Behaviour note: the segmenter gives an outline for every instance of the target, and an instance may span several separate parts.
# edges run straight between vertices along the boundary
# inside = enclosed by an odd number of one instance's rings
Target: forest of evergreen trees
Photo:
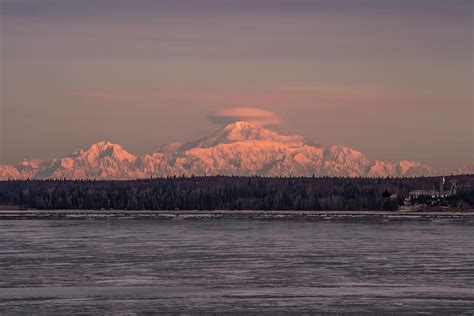
[[[395,210],[401,205],[410,190],[439,188],[440,177],[390,178],[295,177],[289,178],[211,176],[207,177],[177,177],[124,181],[66,180],[44,180],[0,181],[0,205],[12,205],[36,209],[82,209],[173,210],[180,209],[195,210],[354,210]],[[460,200],[474,206],[473,175],[449,176],[446,180],[456,179],[462,189],[456,198],[450,200],[455,204]]]

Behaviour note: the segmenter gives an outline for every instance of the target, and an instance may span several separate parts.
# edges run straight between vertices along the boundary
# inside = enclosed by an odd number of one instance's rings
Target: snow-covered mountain
[[[372,177],[383,176],[410,176],[452,173],[474,173],[474,166],[465,166],[458,170],[441,170],[429,167],[418,162],[404,161],[396,163],[384,161],[370,161],[361,153],[346,146],[333,145],[327,148],[308,143],[300,136],[285,136],[247,122],[239,121],[228,125],[207,138],[183,144],[175,143],[164,146],[157,152],[143,156],[136,156],[126,151],[119,145],[106,142],[99,142],[63,158],[46,161],[31,160],[22,162],[17,165],[0,165],[0,179],[32,179],[57,178],[80,179],[88,178],[95,179],[130,179],[182,175],[248,175],[277,176],[368,176]]]

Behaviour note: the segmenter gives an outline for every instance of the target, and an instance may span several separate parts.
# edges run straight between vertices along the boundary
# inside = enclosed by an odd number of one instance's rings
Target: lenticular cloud
[[[258,126],[266,126],[277,125],[281,122],[279,117],[274,113],[270,111],[258,108],[252,107],[232,107],[228,108],[220,109],[210,115],[211,122],[212,121],[219,124],[225,125],[237,121],[246,121]]]

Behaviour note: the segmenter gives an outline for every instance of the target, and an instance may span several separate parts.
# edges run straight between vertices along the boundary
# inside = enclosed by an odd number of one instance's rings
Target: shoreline
[[[166,210],[154,211],[109,210],[0,210],[0,220],[34,220],[38,219],[55,220],[65,219],[74,220],[84,220],[88,219],[95,220],[126,219],[172,220],[179,220],[192,219],[197,220],[214,219],[281,220],[290,220],[323,221],[327,220],[338,221],[420,221],[443,220],[466,222],[474,222],[474,213],[472,210],[466,211],[441,211],[419,212],[398,211],[394,212],[384,211],[265,211],[243,210],[218,210],[210,211],[188,210],[164,211]]]

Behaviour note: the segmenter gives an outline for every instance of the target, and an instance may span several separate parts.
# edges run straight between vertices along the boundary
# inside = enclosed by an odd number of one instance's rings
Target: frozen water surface
[[[0,220],[0,314],[42,314],[108,313],[117,314],[168,312],[316,312],[405,313],[424,312],[442,314],[474,314],[474,227],[473,223],[425,222],[330,222],[235,220],[193,220],[165,221],[141,220]]]

